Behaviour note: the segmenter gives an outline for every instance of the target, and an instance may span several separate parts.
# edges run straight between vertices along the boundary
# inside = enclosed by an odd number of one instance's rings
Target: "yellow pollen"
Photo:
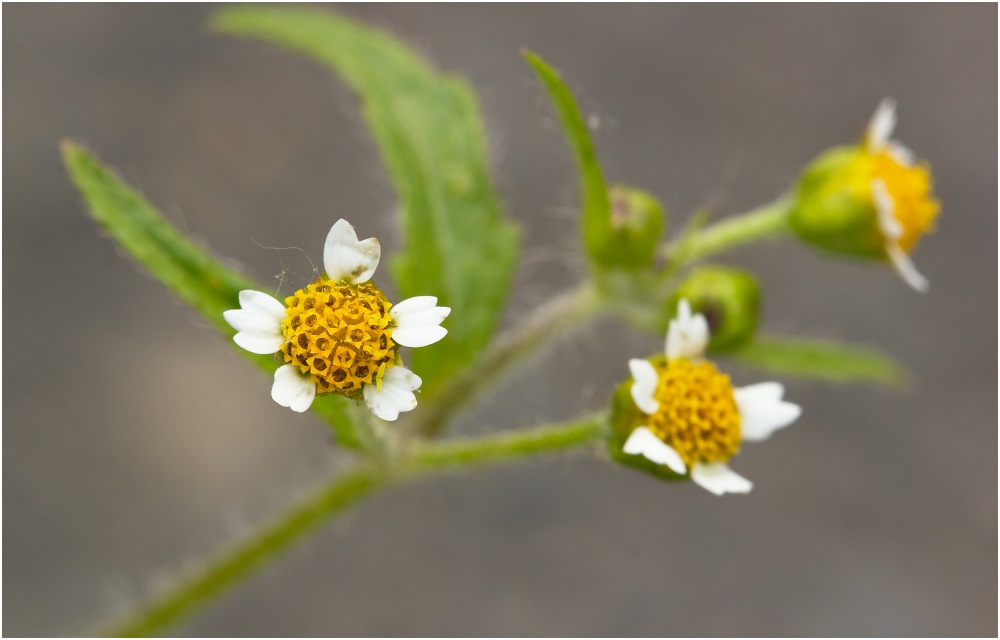
[[[662,440],[676,450],[689,468],[696,462],[708,463],[725,461],[738,452],[741,439],[740,416],[729,377],[719,372],[711,363],[703,361],[696,363],[686,359],[676,359],[668,362],[661,374],[655,397],[659,404],[659,410],[648,418],[648,428]]]
[[[894,202],[894,216],[901,225],[903,232],[898,242],[901,248],[908,253],[913,248],[920,236],[933,229],[933,224],[941,205],[933,196],[930,169],[925,162],[910,167],[900,163],[888,152],[884,151],[869,157],[871,164],[871,177],[883,180],[890,195]]]
[[[361,390],[362,384],[380,384],[385,370],[395,364],[396,346],[391,337],[389,309],[391,305],[379,289],[372,284],[346,285],[320,278],[285,299],[287,317],[281,322],[285,342],[281,350],[286,362],[298,366],[302,373],[309,375],[317,386],[317,394],[333,393],[354,396]]]

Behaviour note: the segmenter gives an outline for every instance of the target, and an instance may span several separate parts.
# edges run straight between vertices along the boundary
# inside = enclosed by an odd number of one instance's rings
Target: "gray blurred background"
[[[932,163],[943,210],[938,231],[916,250],[916,262],[933,283],[929,295],[915,294],[886,268],[827,260],[791,242],[746,248],[730,259],[757,271],[766,287],[765,330],[851,340],[883,347],[914,371],[910,392],[788,381],[788,396],[806,409],[802,420],[764,445],[747,447],[733,466],[756,483],[752,495],[717,498],[692,485],[668,485],[586,454],[431,480],[376,495],[174,631],[200,635],[995,635],[997,631],[997,299],[997,30],[996,6],[383,6],[340,7],[405,39],[442,68],[468,77],[482,98],[498,188],[525,238],[521,270],[505,323],[581,277],[574,227],[576,183],[572,163],[545,96],[516,51],[529,46],[561,69],[598,126],[598,145],[610,178],[650,189],[670,208],[674,230],[704,203],[722,216],[764,202],[784,190],[802,165],[825,147],[854,140],[883,95],[900,100],[898,137]],[[210,35],[203,26],[211,6],[5,5],[3,38],[4,538],[4,634],[81,634],[236,536],[345,463],[318,419],[285,411],[269,400],[270,381],[236,355],[236,348],[120,255],[86,217],[56,153],[58,138],[71,135],[86,142],[186,230],[263,281],[288,293],[312,274],[302,251],[319,260],[323,235],[340,215],[394,249],[393,194],[349,91],[315,63],[265,45]],[[662,341],[607,321],[559,345],[462,418],[455,432],[482,433],[562,418],[603,405],[629,357],[653,352]],[[761,379],[758,373],[735,370],[738,384]]]

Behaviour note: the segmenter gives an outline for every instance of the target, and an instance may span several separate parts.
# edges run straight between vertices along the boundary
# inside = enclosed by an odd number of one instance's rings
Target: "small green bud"
[[[618,386],[612,399],[610,422],[612,431],[607,443],[608,451],[612,458],[624,465],[666,480],[686,480],[686,476],[675,473],[669,467],[655,463],[643,456],[628,454],[623,451],[623,447],[635,428],[645,424],[649,418],[639,410],[631,396],[631,387],[634,380],[630,377]],[[660,356],[652,359],[654,366],[661,368],[665,366],[665,357]]]
[[[708,349],[715,351],[721,351],[741,346],[750,340],[754,334],[757,326],[760,296],[759,288],[753,275],[746,271],[725,266],[703,266],[692,270],[686,279],[677,289],[668,303],[671,310],[676,310],[679,300],[687,298],[693,312],[704,315],[709,326],[710,338]]]
[[[659,202],[650,194],[644,191],[624,186],[618,185],[611,188],[608,193],[610,208],[609,232],[595,258],[601,266],[629,268],[639,268],[647,266],[652,262],[660,236],[664,226],[664,212]]]
[[[871,155],[860,146],[844,146],[828,150],[815,159],[806,169],[800,178],[790,218],[790,226],[803,240],[821,249],[836,253],[865,257],[878,258],[885,256],[885,240],[880,230],[871,191],[873,168]]]

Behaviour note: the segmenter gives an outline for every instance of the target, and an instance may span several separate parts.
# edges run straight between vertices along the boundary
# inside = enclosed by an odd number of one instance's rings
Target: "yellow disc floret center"
[[[391,305],[379,289],[371,284],[345,285],[321,278],[285,299],[287,310],[281,327],[285,341],[281,351],[286,362],[298,366],[302,373],[310,376],[316,385],[318,394],[337,393],[350,396],[358,393],[364,384],[380,384],[385,370],[395,364],[396,346],[391,337],[389,309]]]
[[[660,409],[648,419],[648,428],[662,440],[676,450],[689,468],[696,462],[708,463],[725,461],[738,452],[741,439],[740,416],[729,377],[719,371],[708,361],[695,362],[685,359],[676,359],[668,362],[661,375],[655,395]]]
[[[911,250],[921,235],[933,229],[933,224],[940,208],[940,202],[933,197],[930,171],[926,162],[911,166],[901,163],[889,152],[883,151],[872,156],[872,178],[883,180],[894,203],[894,216],[902,226],[902,234],[898,241],[899,246],[907,253]]]

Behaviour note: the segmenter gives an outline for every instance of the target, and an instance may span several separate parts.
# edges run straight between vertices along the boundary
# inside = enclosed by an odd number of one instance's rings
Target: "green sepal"
[[[856,146],[845,146],[831,149],[818,156],[804,171],[797,185],[789,223],[794,232],[807,243],[825,251],[837,254],[867,258],[885,258],[885,241],[880,229],[871,191],[870,176],[870,161],[865,150]]]
[[[755,277],[749,271],[725,266],[707,265],[693,269],[675,291],[668,302],[671,318],[675,316],[678,302],[682,299],[687,299],[693,312],[704,314],[708,324],[710,335],[709,350],[719,352],[736,348],[750,341],[757,329],[760,303],[760,290]]]
[[[634,429],[645,424],[647,417],[636,407],[631,395],[632,380],[631,376],[617,387],[613,396],[610,418],[611,434],[607,443],[608,451],[612,458],[621,464],[664,480],[673,481],[689,479],[687,475],[678,474],[666,466],[657,464],[640,455],[627,454],[623,450],[624,445]],[[661,355],[648,359],[659,371],[666,367],[666,357]]]

